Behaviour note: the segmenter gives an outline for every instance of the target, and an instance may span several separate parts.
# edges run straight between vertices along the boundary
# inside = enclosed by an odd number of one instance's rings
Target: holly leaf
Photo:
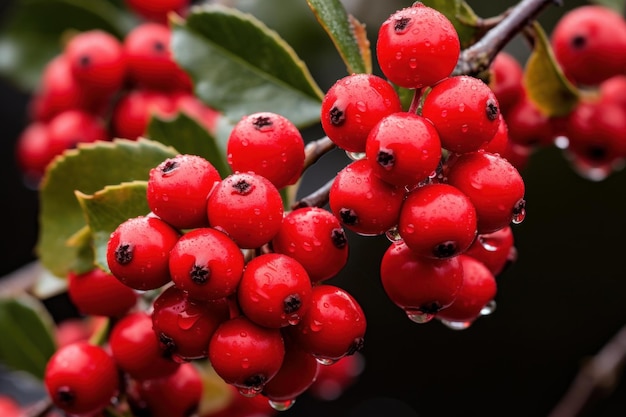
[[[183,113],[179,113],[174,119],[164,119],[157,116],[153,117],[150,122],[148,128],[148,136],[152,139],[173,147],[181,153],[199,155],[211,162],[223,178],[231,173],[230,167],[227,162],[225,157],[226,153],[226,143],[220,142],[194,119]]]
[[[476,42],[479,31],[478,24],[479,18],[468,4],[462,0],[423,0],[422,3],[437,10],[446,16],[451,22],[457,31],[461,44],[461,49],[466,48]]]
[[[174,148],[166,146],[156,141],[141,139],[135,141],[124,139],[117,139],[111,142],[80,143],[77,149],[70,150],[55,159],[49,167],[41,183],[39,216],[40,230],[36,248],[36,252],[44,267],[56,276],[64,278],[70,270],[85,272],[94,266],[92,238],[82,209],[75,195],[76,190],[86,194],[92,194],[109,185],[130,181],[148,179],[150,169],[156,166],[164,160],[179,154]]]
[[[33,297],[24,293],[10,298],[4,297],[0,299],[0,332],[3,336],[0,346],[0,361],[13,369],[27,372],[39,379],[43,379],[45,368],[49,359],[56,350],[56,345],[54,337],[54,322],[43,304]]]
[[[79,191],[74,192],[85,216],[92,236],[95,256],[95,264],[104,270],[110,272],[106,258],[107,246],[110,235],[121,223],[128,219],[148,214],[150,210],[146,199],[147,181],[134,181],[108,186],[92,194],[86,194]]]
[[[343,5],[339,0],[307,0],[307,3],[320,24],[330,37],[346,66],[349,74],[356,73],[372,73],[371,53],[370,44],[365,30],[365,26],[352,16],[348,14]]]
[[[293,49],[277,34],[253,16],[231,8],[217,5],[194,6],[185,20],[173,19],[172,48],[175,60],[189,73],[194,82],[196,95],[208,105],[220,111],[233,121],[237,121],[246,114],[270,110],[286,117],[299,127],[307,126],[319,121],[322,92],[315,82],[304,62],[300,60]]]
[[[579,101],[579,92],[573,84],[567,79],[555,58],[547,36],[538,22],[534,22],[532,27],[534,44],[530,55],[525,64],[523,80],[529,99],[533,102],[540,111],[550,117],[563,116],[569,114]]]
[[[44,67],[51,59],[62,51],[65,42],[73,33],[93,29],[102,29],[116,36],[120,39],[138,22],[133,14],[112,0],[16,0],[4,20],[4,24],[0,33],[0,75],[4,76],[26,91],[34,90],[38,85]]]
[[[592,3],[604,6],[612,9],[618,13],[623,16],[626,12],[626,0],[591,0],[591,4]]]

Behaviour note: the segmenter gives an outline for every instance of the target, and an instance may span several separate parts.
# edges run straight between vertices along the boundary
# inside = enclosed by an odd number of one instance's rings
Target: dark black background
[[[330,282],[348,289],[362,305],[368,318],[368,327],[363,354],[367,365],[358,382],[337,401],[320,403],[304,394],[284,416],[370,416],[374,415],[439,417],[446,416],[546,416],[564,394],[578,371],[626,322],[626,277],[624,264],[626,221],[626,172],[618,172],[601,182],[592,182],[577,176],[557,148],[547,148],[535,153],[522,173],[526,182],[527,218],[513,228],[519,260],[498,278],[497,310],[493,315],[481,318],[466,331],[453,331],[436,322],[420,325],[411,322],[386,298],[378,278],[379,260],[389,242],[383,237],[366,238],[350,234],[350,263],[342,273]],[[0,80],[0,124],[3,190],[1,226],[2,240],[0,277],[33,260],[37,229],[37,193],[23,184],[14,159],[14,146],[17,136],[26,124],[27,93],[20,92],[6,80]],[[267,20],[288,39],[311,66],[314,75],[324,89],[344,72],[336,55],[325,55],[329,49],[327,39],[315,29],[281,27],[277,16],[267,7],[257,6]],[[619,370],[616,390],[600,400],[588,415],[598,417],[626,416],[626,384]],[[341,154],[333,153],[325,158],[304,177],[303,194],[321,184],[347,160]],[[480,16],[488,16],[501,12],[514,2],[469,1]],[[566,10],[582,3],[566,1],[563,7],[553,7],[541,16],[548,30]],[[522,41],[516,40],[508,48],[522,60],[527,52]],[[368,29],[372,30],[387,14],[370,10]],[[399,3],[390,2],[381,7],[391,13]],[[313,138],[318,132],[314,129],[306,134]],[[297,27],[298,19],[292,18],[291,25]]]

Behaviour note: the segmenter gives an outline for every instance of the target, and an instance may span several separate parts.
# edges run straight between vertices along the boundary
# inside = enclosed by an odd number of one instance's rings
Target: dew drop
[[[357,101],[356,103],[356,107],[359,112],[366,112],[367,110],[367,106],[365,102],[363,101]]]
[[[278,411],[285,411],[290,409],[295,403],[295,399],[291,399],[291,400],[278,401],[268,400],[269,405],[275,410]]]
[[[257,396],[262,391],[262,387],[240,387],[239,389],[239,393],[243,396],[249,398],[251,398]]]
[[[524,220],[526,216],[525,202],[522,198],[516,205],[513,210],[512,222],[515,224],[519,224]]]
[[[463,133],[467,133],[469,130],[469,126],[467,124],[463,124],[461,127],[461,132]]]
[[[415,58],[411,58],[409,61],[409,66],[412,70],[413,69],[417,68],[418,64],[417,63],[417,59]]]
[[[441,116],[442,118],[446,118],[448,114],[448,111],[445,109],[444,108],[441,112]]]
[[[200,318],[202,316],[198,315],[190,315],[185,312],[182,313],[182,314],[178,316],[177,323],[179,327],[183,330],[188,330],[192,328]]]
[[[390,242],[393,242],[400,241],[402,238],[396,225],[390,229],[385,232],[385,235]]]
[[[366,155],[365,152],[354,152],[346,151],[346,154],[348,158],[354,161],[360,160],[364,158],[365,158]]]
[[[314,320],[309,327],[312,332],[319,332],[322,328],[322,323],[318,321]]]
[[[496,304],[495,300],[491,300],[481,309],[480,314],[482,316],[486,316],[492,314],[496,309]]]
[[[415,231],[415,227],[411,222],[404,227],[404,233],[409,234],[413,234]]]
[[[489,238],[484,237],[479,235],[478,240],[480,244],[486,251],[491,252],[496,252],[498,249],[498,247],[490,242]]]
[[[472,323],[471,321],[452,321],[440,319],[441,323],[443,324],[447,327],[453,330],[464,330],[470,327]]]
[[[395,59],[397,60],[401,60],[403,56],[402,53],[403,52],[397,52],[395,55]]]
[[[406,309],[405,312],[407,316],[411,321],[415,323],[422,324],[430,322],[435,316],[434,314],[428,313],[424,313],[418,310],[408,309]]]
[[[244,369],[248,369],[250,366],[250,362],[248,358],[243,358],[241,361],[241,368]]]
[[[337,359],[325,358],[320,357],[316,357],[317,362],[322,365],[327,366],[333,365],[333,364],[337,362]]]
[[[459,103],[458,108],[459,112],[464,112],[465,108],[465,104],[463,103]]]

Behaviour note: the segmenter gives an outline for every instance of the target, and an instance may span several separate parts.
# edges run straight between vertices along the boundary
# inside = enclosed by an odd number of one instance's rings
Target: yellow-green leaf
[[[548,116],[555,117],[567,115],[577,105],[579,98],[579,93],[575,86],[565,77],[561,68],[555,58],[548,39],[543,29],[538,22],[533,23],[534,42],[533,49],[525,65],[523,80],[528,96],[540,111]]]
[[[478,24],[479,18],[468,4],[462,0],[421,0],[422,3],[437,10],[446,16],[454,26],[459,36],[462,48],[466,48],[476,41],[476,37],[479,31],[477,24]]]

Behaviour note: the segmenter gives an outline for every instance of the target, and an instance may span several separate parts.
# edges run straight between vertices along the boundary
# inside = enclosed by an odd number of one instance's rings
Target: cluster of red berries
[[[48,62],[43,71],[40,83],[31,100],[29,123],[20,136],[16,145],[16,159],[28,183],[37,183],[52,159],[77,143],[109,140],[115,137],[134,139],[145,134],[150,117],[154,115],[164,118],[171,117],[181,111],[195,118],[209,130],[213,132],[219,114],[192,95],[192,84],[189,77],[174,60],[170,48],[171,29],[164,23],[153,21],[145,21],[133,28],[122,40],[107,32],[95,29],[77,33],[68,40],[61,53]]]
[[[370,74],[352,74],[338,81],[329,89],[322,103],[322,125],[326,134],[337,146],[347,151],[354,160],[338,173],[331,186],[329,196],[330,209],[347,229],[363,235],[387,234],[393,242],[383,256],[380,271],[383,286],[390,299],[414,321],[425,322],[435,317],[454,328],[465,328],[492,307],[496,291],[495,275],[499,274],[514,252],[511,224],[522,221],[525,211],[524,182],[517,169],[497,149],[508,140],[496,95],[486,83],[477,78],[452,74],[460,54],[460,43],[453,25],[440,12],[419,3],[392,14],[381,26],[376,47],[379,62],[386,79]],[[392,84],[415,90],[416,96],[410,110],[403,111],[399,97]]]
[[[544,114],[527,96],[527,86],[523,82],[523,66],[509,54],[502,52],[496,57],[491,66],[492,77],[491,85],[499,100],[502,113],[508,126],[510,142],[508,153],[521,168],[535,150],[548,146],[556,146],[562,149],[565,156],[575,170],[584,177],[593,180],[602,180],[612,173],[623,169],[626,158],[626,99],[626,22],[623,17],[609,8],[599,5],[586,5],[572,9],[560,18],[551,34],[550,43],[555,58],[565,77],[579,93],[578,102],[570,113],[562,116],[552,116]]]

